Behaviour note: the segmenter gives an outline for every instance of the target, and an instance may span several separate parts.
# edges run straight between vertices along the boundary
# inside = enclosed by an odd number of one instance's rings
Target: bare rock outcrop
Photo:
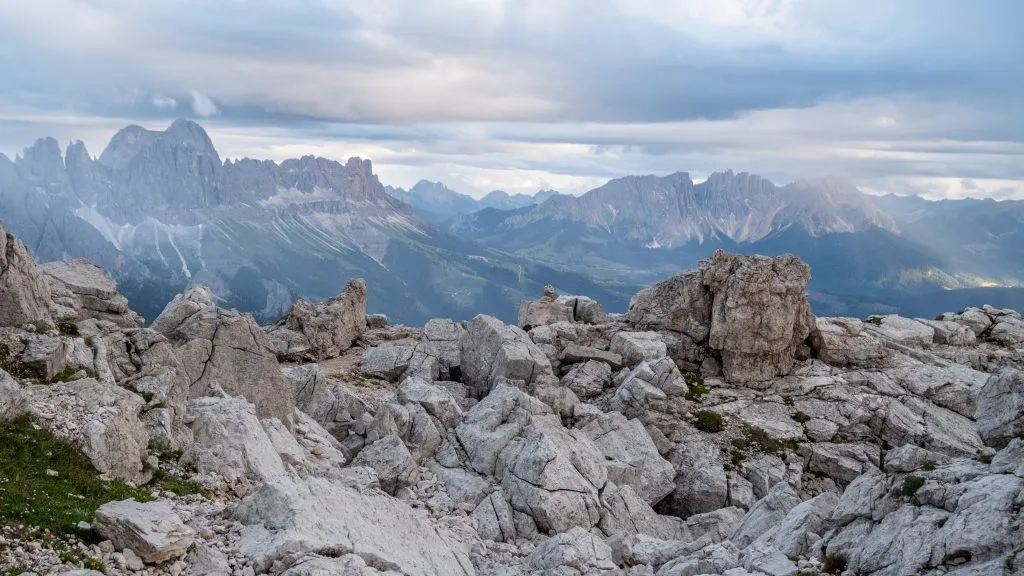
[[[348,282],[341,293],[322,302],[314,303],[304,300],[298,300],[279,323],[266,329],[272,348],[282,360],[295,361],[320,361],[336,357],[351,347],[367,328],[366,303],[366,286],[363,280],[355,279]]]
[[[55,304],[75,311],[77,321],[92,318],[111,321],[123,328],[135,328],[144,325],[144,320],[140,315],[130,309],[127,299],[118,292],[116,282],[102,268],[87,260],[78,259],[44,263],[40,266],[47,276]]]
[[[530,384],[542,376],[554,376],[549,360],[522,329],[505,324],[492,316],[478,315],[467,325],[465,334],[460,339],[461,369],[463,380],[477,397],[486,396],[494,385],[501,379],[520,380]]]
[[[806,295],[806,286],[810,279],[810,268],[792,254],[775,257],[733,255],[720,251],[711,259],[701,261],[698,270],[687,272],[655,285],[635,295],[630,304],[629,321],[639,329],[668,330],[683,334],[720,356],[723,373],[728,381],[738,383],[764,381],[790,372],[797,350],[815,326]]]
[[[53,325],[52,314],[54,306],[45,276],[37,266],[25,245],[18,239],[6,231],[0,222],[0,292],[3,296],[0,300],[0,326],[21,327],[27,325],[46,327]]]

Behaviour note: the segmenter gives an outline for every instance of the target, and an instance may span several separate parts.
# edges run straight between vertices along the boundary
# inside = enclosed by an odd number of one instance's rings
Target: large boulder
[[[979,393],[977,403],[976,419],[979,434],[986,444],[1001,449],[1013,439],[1024,434],[1024,372],[1011,368],[1007,368],[998,374],[990,377]]]
[[[348,282],[341,293],[322,302],[314,303],[304,300],[297,301],[277,326],[302,335],[309,341],[309,346],[305,353],[305,360],[320,361],[338,356],[353,345],[358,337],[366,330],[366,286],[362,279],[355,279]]]
[[[29,412],[29,405],[25,395],[18,382],[11,377],[8,373],[0,369],[0,423],[12,421]]]
[[[612,549],[600,538],[595,536],[583,528],[577,527],[567,532],[558,534],[544,541],[529,556],[529,565],[535,574],[555,576],[569,574],[580,574],[593,575],[606,574],[610,575],[620,573],[612,559]]]
[[[117,386],[92,379],[84,379],[73,382],[47,385],[30,386],[26,390],[32,411],[38,422],[56,434],[70,439],[83,450],[97,470],[125,481],[141,484],[149,481],[153,472],[145,466],[149,436],[147,428],[139,417],[146,403],[140,396]]]
[[[0,300],[0,326],[21,327],[29,323],[40,327],[54,325],[51,316],[53,307],[49,287],[43,273],[39,270],[25,245],[19,240],[5,230],[0,222],[0,292],[3,296]]]
[[[379,479],[381,488],[393,496],[399,489],[413,485],[418,481],[420,472],[416,461],[401,439],[393,434],[381,439],[360,451],[352,463],[353,466],[363,466],[373,469]]]
[[[916,348],[930,348],[935,340],[935,329],[927,324],[916,320],[894,315],[874,316],[868,319],[865,329],[895,343]]]
[[[492,316],[478,315],[468,325],[460,341],[461,368],[463,379],[476,397],[484,397],[500,379],[519,380],[531,384],[542,376],[553,376],[549,360],[524,331],[517,327],[507,325]]]
[[[561,322],[570,322],[574,320],[572,309],[552,298],[547,296],[535,301],[521,301],[518,316],[518,326],[527,331],[535,327],[544,326]]]
[[[259,418],[277,418],[286,423],[291,423],[294,407],[292,389],[282,374],[276,357],[271,350],[266,336],[250,315],[218,308],[213,305],[210,291],[202,286],[194,286],[185,293],[175,297],[153,323],[153,328],[165,336],[175,347],[180,364],[190,383],[189,398],[196,398],[214,393],[219,389],[232,396],[242,396],[254,404]]]
[[[75,311],[78,320],[92,318],[111,321],[123,328],[135,328],[143,325],[145,319],[130,309],[127,299],[117,291],[117,282],[107,274],[101,267],[87,260],[76,259],[45,263],[40,266],[48,277],[52,295],[56,304]]]
[[[530,424],[519,437],[513,438],[502,451],[498,459],[502,467],[496,473],[513,509],[531,516],[540,531],[551,534],[564,532],[576,526],[589,528],[599,523],[601,510],[599,494],[608,477],[602,454],[582,431],[565,429],[556,415],[533,416]]]
[[[316,363],[287,367],[281,370],[292,385],[296,407],[302,412],[310,416],[337,440],[344,441],[349,435],[354,425],[365,415],[369,418],[369,408],[364,401],[347,389],[341,382],[328,378]]]
[[[406,504],[371,488],[358,489],[320,478],[298,479],[283,477],[267,483],[247,495],[235,511],[235,518],[244,525],[239,546],[242,553],[253,561],[257,573],[263,573],[276,562],[288,567],[305,554],[327,550],[355,554],[371,565],[411,576],[453,575],[472,575],[474,570],[466,552],[445,533],[424,521]]]
[[[706,346],[720,355],[725,378],[731,382],[742,383],[767,380],[790,373],[797,350],[811,332],[815,322],[807,301],[806,288],[810,278],[809,266],[792,254],[775,257],[734,255],[718,250],[713,258],[701,261],[698,270],[686,272],[642,291],[633,297],[630,304],[629,321],[638,328],[673,331],[687,336],[695,346]]]
[[[833,317],[831,318],[817,318],[815,328],[810,334],[812,347],[821,361],[834,366],[861,368],[879,368],[892,365],[894,353],[884,345],[882,341],[864,331],[863,322],[855,318]]]
[[[604,457],[609,481],[621,486],[631,486],[640,497],[648,504],[655,504],[674,490],[675,471],[670,463],[662,458],[642,423],[638,419],[628,420],[620,413],[612,412],[594,419],[581,429],[592,440]]]
[[[436,353],[438,368],[438,378],[442,380],[461,380],[460,342],[465,330],[461,325],[449,319],[431,319],[425,325],[423,330],[424,336]]]
[[[132,500],[107,502],[97,509],[91,526],[99,535],[108,540],[119,550],[130,549],[145,562],[158,564],[184,555],[195,541],[195,532],[184,523],[167,502],[161,501],[142,503]]]
[[[456,429],[457,438],[467,453],[470,466],[477,472],[487,475],[495,475],[500,452],[515,438],[522,434],[535,417],[552,414],[551,409],[539,400],[511,386],[500,385],[467,412],[462,423]]]
[[[195,439],[185,450],[183,460],[193,466],[200,474],[216,483],[226,482],[231,487],[247,485],[249,481],[257,482],[268,481],[285,473],[285,467],[279,455],[256,415],[254,406],[241,397],[229,398],[203,397],[189,402],[190,428]]]

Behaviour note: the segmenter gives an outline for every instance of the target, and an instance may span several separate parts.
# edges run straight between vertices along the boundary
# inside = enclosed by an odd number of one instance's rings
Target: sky
[[[0,152],[12,157],[39,137],[84,141],[96,157],[119,127],[134,123],[161,130],[177,117],[193,118],[207,128],[221,156],[283,159],[309,154],[338,159],[368,157],[383,183],[407,188],[420,179],[441,181],[453,189],[479,197],[494,188],[522,194],[550,188],[579,194],[619,175],[688,172],[697,180],[724,169],[758,173],[780,183],[829,175],[847,178],[869,193],[921,194],[931,198],[983,197],[1024,199],[1024,35],[1019,33],[1024,4],[1017,0],[381,0],[36,0],[0,2]]]

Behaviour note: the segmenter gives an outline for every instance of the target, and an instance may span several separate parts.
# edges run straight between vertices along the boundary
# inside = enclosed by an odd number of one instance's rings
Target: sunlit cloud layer
[[[439,0],[435,1],[253,0],[135,2],[130,0],[35,0],[0,3],[0,151],[12,156],[40,136],[83,140],[97,156],[115,131],[130,122],[161,129],[176,117],[194,118],[207,127],[222,156],[282,159],[310,153],[338,159],[356,155],[371,158],[384,183],[408,187],[421,178],[443,181],[454,189],[479,196],[493,189],[531,193],[546,187],[578,194],[618,175],[688,171],[697,180],[718,169],[756,172],[781,182],[827,175],[845,176],[870,192],[918,193],[933,197],[1024,198],[1024,42],[1014,28],[1024,17],[1024,4],[1006,0],[863,0]]]

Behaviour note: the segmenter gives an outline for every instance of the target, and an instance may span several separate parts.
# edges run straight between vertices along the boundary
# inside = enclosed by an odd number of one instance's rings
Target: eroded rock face
[[[815,325],[805,294],[810,275],[809,267],[793,255],[785,255],[774,258],[727,254],[719,250],[712,259],[701,261],[699,269],[679,275],[638,293],[630,302],[629,320],[635,326],[650,329],[668,330],[684,334],[698,346],[705,346],[720,355],[723,373],[728,381],[740,383],[766,380],[789,373],[793,366],[796,352]]]
[[[358,337],[365,331],[367,326],[365,300],[367,290],[363,280],[356,279],[348,282],[340,294],[319,303],[313,303],[303,300],[297,301],[278,325],[267,330],[269,335],[280,355],[283,350],[283,359],[302,361],[306,360],[319,361],[336,357],[353,345]],[[304,343],[296,335],[305,337]]]
[[[77,320],[92,318],[111,321],[123,328],[135,328],[143,325],[144,321],[141,316],[130,309],[127,299],[118,292],[116,282],[101,268],[95,264],[86,260],[77,259],[45,263],[40,266],[47,276],[55,303],[75,311]]]
[[[265,335],[250,315],[217,308],[213,304],[208,288],[197,286],[172,300],[153,324],[153,328],[165,336],[174,346],[182,368],[189,382],[189,398],[197,398],[214,393],[219,389],[232,396],[241,396],[254,404],[260,418],[275,417],[287,424],[291,422],[294,403],[291,387],[283,376]]]
[[[819,359],[833,366],[850,367],[878,368],[890,365],[893,360],[893,352],[878,339],[865,332],[861,319],[840,317],[838,318],[817,318],[815,328],[811,333],[811,343]]]
[[[1016,369],[1008,368],[996,375],[991,376],[979,393],[976,416],[978,431],[985,443],[996,448],[1002,448],[1013,439],[1024,434],[1024,373]]]
[[[530,384],[542,376],[553,376],[551,366],[544,353],[532,342],[527,334],[517,327],[506,325],[496,318],[479,314],[468,325],[460,343],[461,368],[463,379],[477,397],[484,397],[500,379],[520,380]]]
[[[371,490],[362,493],[339,483],[317,478],[303,479],[281,478],[263,485],[246,497],[235,512],[235,518],[244,524],[241,545],[242,552],[254,561],[257,570],[266,570],[277,560],[289,566],[306,553],[324,550],[335,550],[356,555],[410,576],[430,576],[438,574],[471,575],[474,571],[466,553],[435,528],[419,519],[412,509],[398,500]]]
[[[21,327],[28,324],[44,327],[53,326],[51,315],[53,307],[49,287],[43,273],[39,270],[25,245],[19,240],[5,230],[0,222],[0,292],[3,296],[0,300],[0,326]]]

